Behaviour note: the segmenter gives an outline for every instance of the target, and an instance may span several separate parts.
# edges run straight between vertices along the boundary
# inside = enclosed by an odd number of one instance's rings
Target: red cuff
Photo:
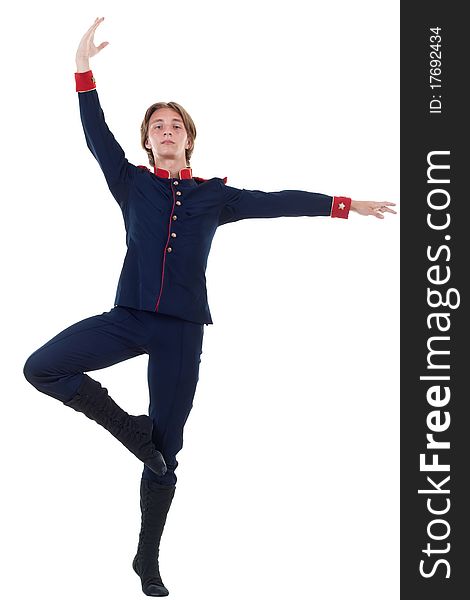
[[[96,88],[96,83],[95,79],[91,70],[79,73],[75,72],[76,91],[79,92],[89,91]]]
[[[331,211],[331,217],[348,218],[348,216],[351,204],[351,198],[345,197],[340,197],[334,196],[333,199]]]

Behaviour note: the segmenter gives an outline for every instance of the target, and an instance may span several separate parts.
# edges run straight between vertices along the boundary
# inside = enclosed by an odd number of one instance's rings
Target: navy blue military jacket
[[[330,216],[347,218],[351,199],[295,190],[273,192],[239,189],[226,185],[226,178],[215,177],[207,180],[193,176],[190,166],[181,170],[178,178],[171,177],[169,171],[155,167],[153,173],[145,166],[131,164],[126,158],[123,150],[108,128],[100,104],[94,77],[91,70],[84,73],[75,73],[81,120],[88,147],[100,165],[111,193],[121,208],[125,224],[127,249],[115,297],[115,304],[170,315],[198,323],[213,324],[208,304],[205,273],[212,240],[217,228],[223,224],[249,218],[269,218],[287,216]]]

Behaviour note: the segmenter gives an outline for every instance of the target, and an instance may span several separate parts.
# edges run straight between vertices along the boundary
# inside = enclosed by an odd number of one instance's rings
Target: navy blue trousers
[[[154,423],[153,440],[157,448],[164,456],[168,469],[165,475],[160,477],[144,465],[142,477],[165,485],[176,484],[175,468],[179,465],[176,456],[183,446],[183,429],[191,409],[199,375],[199,365],[201,360],[204,325],[168,315],[118,306],[109,311],[84,319],[63,330],[31,354],[25,363],[23,372],[27,380],[38,390],[61,401],[70,400],[77,392],[85,372],[101,369],[142,354],[148,354],[149,415]],[[119,392],[109,391],[110,396],[119,404]]]

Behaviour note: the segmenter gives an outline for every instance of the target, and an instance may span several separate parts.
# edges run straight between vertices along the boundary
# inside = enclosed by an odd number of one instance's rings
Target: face
[[[154,111],[150,118],[146,146],[152,148],[155,159],[185,159],[185,149],[189,148],[190,144],[184,124],[178,112],[170,108],[161,108]]]

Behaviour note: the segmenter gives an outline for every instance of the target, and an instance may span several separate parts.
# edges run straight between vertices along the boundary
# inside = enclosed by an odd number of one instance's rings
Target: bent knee
[[[25,363],[23,368],[23,372],[24,376],[29,383],[35,387],[40,383],[41,379],[41,373],[45,372],[38,357],[37,351],[31,354],[27,359]]]

